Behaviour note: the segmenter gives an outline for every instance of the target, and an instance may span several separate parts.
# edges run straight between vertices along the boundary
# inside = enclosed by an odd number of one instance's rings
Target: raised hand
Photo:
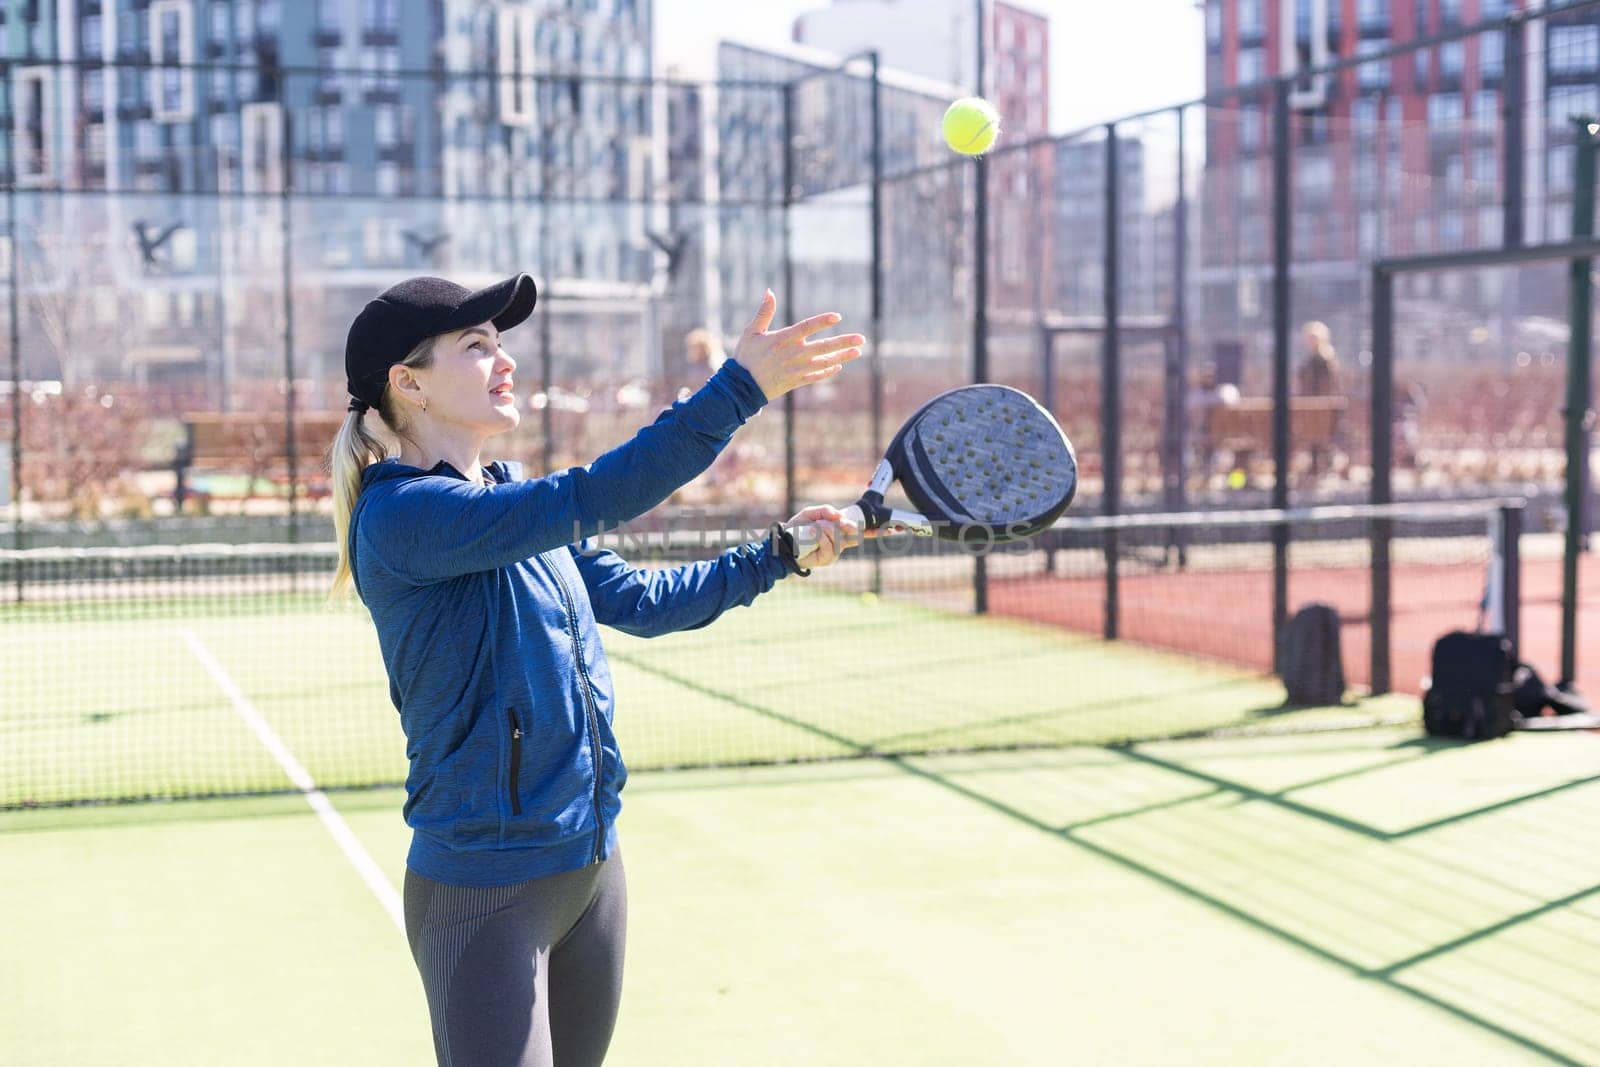
[[[839,372],[844,364],[859,357],[866,338],[859,334],[846,334],[812,339],[814,335],[842,320],[837,313],[824,313],[776,330],[769,330],[776,310],[776,298],[768,289],[754,317],[741,336],[733,356],[752,376],[770,401],[800,387],[825,380]]]

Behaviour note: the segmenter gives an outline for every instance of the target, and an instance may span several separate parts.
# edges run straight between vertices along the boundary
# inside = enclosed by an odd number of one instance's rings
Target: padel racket
[[[1053,417],[1029,395],[1006,385],[982,384],[951,389],[927,402],[897,432],[861,498],[843,513],[864,531],[902,532],[971,544],[993,544],[1023,539],[1050,527],[1072,501],[1079,481],[1074,448]],[[794,530],[797,554],[801,559],[817,546],[816,526],[805,523]],[[883,495],[897,480],[916,512],[887,507]]]

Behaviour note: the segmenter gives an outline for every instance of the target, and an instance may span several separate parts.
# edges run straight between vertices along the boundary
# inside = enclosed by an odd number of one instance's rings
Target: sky
[[[1198,98],[1204,91],[1203,20],[1193,0],[1017,0],[1018,5],[1050,17],[1050,131],[1067,131],[1157,107]],[[657,53],[663,68],[676,65],[684,78],[714,78],[716,44],[721,38],[774,47],[790,41],[795,16],[829,5],[830,0],[655,0]]]

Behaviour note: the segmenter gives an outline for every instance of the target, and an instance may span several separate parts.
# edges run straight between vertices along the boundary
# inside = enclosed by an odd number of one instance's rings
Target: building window
[[[85,127],[85,151],[86,159],[90,166],[96,169],[101,169],[105,166],[106,154],[106,127],[101,124],[93,124]]]
[[[1559,74],[1590,74],[1600,68],[1600,26],[1592,25],[1556,26],[1550,28],[1548,46],[1550,71]]]
[[[345,142],[343,118],[343,110],[338,107],[331,107],[323,110],[323,123],[324,145],[328,151],[342,153]]]
[[[1236,84],[1249,85],[1262,81],[1265,77],[1265,65],[1263,48],[1247,48],[1238,51]]]
[[[1452,211],[1444,213],[1441,223],[1440,232],[1441,241],[1445,249],[1457,249],[1462,246],[1464,237],[1462,216],[1460,212]]]
[[[1386,58],[1365,61],[1357,66],[1358,83],[1362,89],[1381,89],[1389,87],[1391,80],[1391,59]],[[1381,40],[1363,40],[1357,43],[1357,55],[1369,55],[1384,51],[1388,48],[1388,43]]]
[[[1261,123],[1258,109],[1251,106],[1239,108],[1238,114],[1240,150],[1245,153],[1253,153],[1259,150],[1261,142]]]
[[[399,0],[362,0],[362,31],[367,34],[397,34],[399,30]]]
[[[1262,7],[1262,0],[1238,0],[1237,8],[1238,30],[1240,38],[1256,40],[1260,39],[1264,31]]]
[[[399,142],[397,117],[394,108],[389,106],[379,106],[374,109],[374,123],[375,143],[379,149],[393,148]]]
[[[84,18],[82,23],[79,55],[84,58],[100,58],[103,52],[104,44],[102,29],[102,19],[100,15],[92,15]]]
[[[1464,44],[1460,41],[1454,41],[1441,46],[1439,50],[1439,66],[1441,77],[1459,79],[1462,73],[1464,62]]]
[[[280,15],[279,0],[259,0],[256,11],[258,31],[265,36],[275,36],[280,24]]]
[[[82,99],[82,104],[85,111],[98,113],[104,110],[105,103],[104,96],[105,87],[103,70],[93,68],[84,71],[81,87]]]
[[[118,14],[119,23],[117,33],[118,51],[126,56],[140,51],[143,43],[141,25],[137,12],[130,6],[124,6]]]
[[[1207,0],[1205,12],[1207,43],[1210,48],[1217,49],[1221,46],[1223,34],[1223,9],[1221,0]]]
[[[229,38],[229,7],[218,0],[212,0],[209,12],[210,42],[214,45],[220,47],[225,46]]]
[[[235,37],[238,43],[242,46],[248,45],[255,35],[255,28],[253,24],[254,6],[249,3],[236,3],[234,7],[235,15]]]
[[[317,32],[319,36],[326,35],[337,38],[342,34],[342,0],[319,0],[317,8]]]
[[[1389,31],[1390,25],[1389,0],[1358,0],[1357,10],[1358,24],[1362,31]]]
[[[1500,101],[1498,92],[1492,89],[1480,89],[1473,95],[1472,110],[1473,123],[1478,129],[1491,131],[1495,129],[1499,120]]]
[[[243,192],[276,192],[283,188],[282,153],[282,123],[279,105],[275,103],[248,103],[241,106],[241,183]]]
[[[1478,38],[1479,69],[1484,79],[1497,79],[1503,76],[1505,56],[1505,40],[1502,31],[1496,30],[1481,34]]]
[[[340,52],[337,45],[324,45],[318,48],[318,92],[325,97],[338,95],[341,87],[341,74],[339,70]]]
[[[536,111],[536,94],[535,11],[522,5],[513,6],[503,2],[497,12],[499,95],[501,122],[513,126],[527,126],[533,123]]]
[[[1472,163],[1472,180],[1482,186],[1492,185],[1496,181],[1498,173],[1498,165],[1496,154],[1493,149],[1482,147],[1474,149]]]
[[[365,91],[369,94],[398,94],[399,88],[400,56],[398,46],[367,46],[364,50],[366,73],[364,77]]]
[[[1453,128],[1459,126],[1464,117],[1463,100],[1460,93],[1450,92],[1434,94],[1428,97],[1427,109],[1429,126],[1436,129],[1440,127]]]
[[[16,147],[16,180],[18,185],[36,185],[48,182],[50,175],[50,149],[54,136],[54,71],[48,67],[24,67],[16,70],[14,77],[13,141]]]
[[[193,30],[193,12],[190,0],[154,0],[149,9],[150,54],[154,69],[149,72],[152,116],[157,122],[181,122],[192,118],[194,109]]]
[[[1413,62],[1414,84],[1418,89],[1424,89],[1429,85],[1432,62],[1432,50],[1424,49],[1413,53]]]
[[[1378,110],[1377,101],[1371,96],[1358,98],[1353,102],[1351,111],[1353,128],[1358,137],[1369,136],[1375,131],[1377,126]]]

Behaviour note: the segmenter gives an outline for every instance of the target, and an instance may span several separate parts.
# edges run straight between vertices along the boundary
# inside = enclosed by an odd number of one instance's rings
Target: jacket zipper
[[[511,811],[515,817],[522,814],[518,788],[522,732],[516,718],[515,709],[507,708],[507,715],[511,729],[510,770],[509,777],[509,791]]]
[[[595,769],[593,799],[597,830],[592,862],[598,862],[601,858],[605,833],[601,794],[602,772],[602,751],[599,738],[598,721],[576,624],[575,611],[569,588],[556,567],[551,566],[550,570],[560,587],[567,615],[569,633],[571,637],[583,687],[585,706]]]

